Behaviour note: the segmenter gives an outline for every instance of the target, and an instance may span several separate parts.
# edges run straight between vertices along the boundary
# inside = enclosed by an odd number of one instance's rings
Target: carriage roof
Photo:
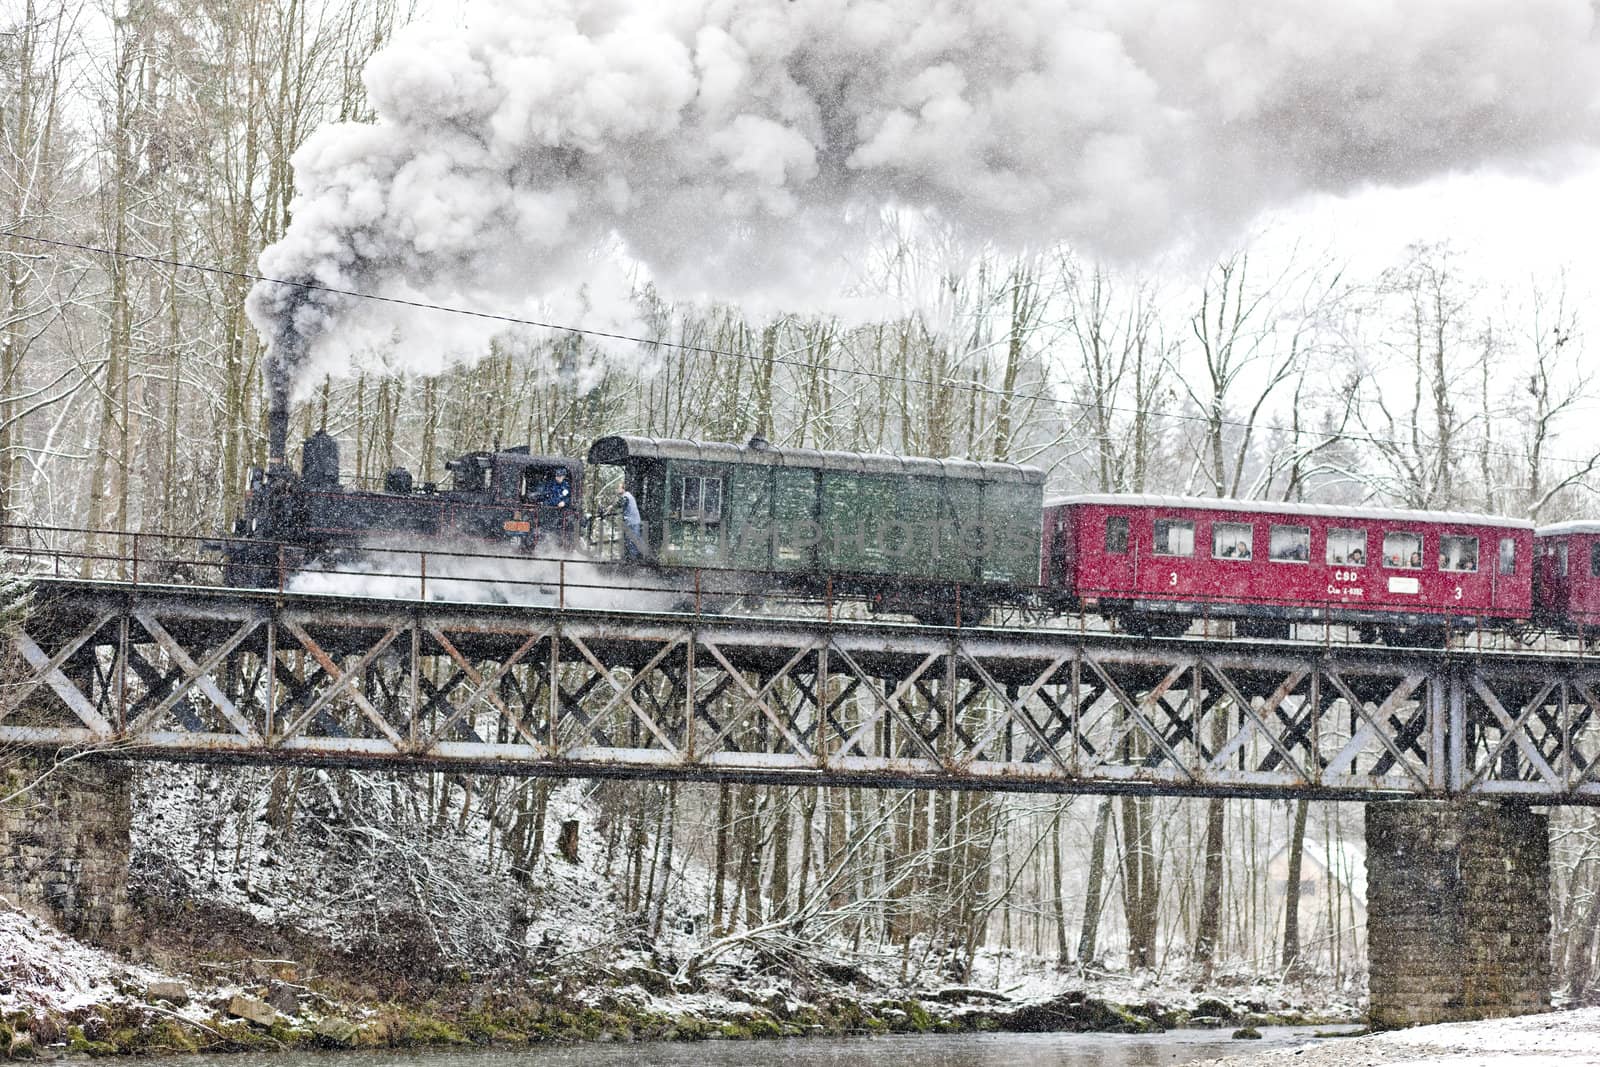
[[[954,458],[905,457],[883,454],[778,447],[754,440],[744,445],[635,436],[615,435],[597,439],[588,452],[589,463],[620,465],[632,459],[654,459],[723,464],[760,465],[857,473],[1040,484],[1046,479],[1043,471],[1036,467],[1002,462],[978,462]]]

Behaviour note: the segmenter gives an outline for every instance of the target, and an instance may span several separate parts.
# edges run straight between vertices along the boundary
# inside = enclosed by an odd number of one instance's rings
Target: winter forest
[[[540,304],[536,292],[557,268],[515,255],[453,260],[439,292],[415,269],[389,295],[527,320],[462,326],[446,312],[360,308],[361,331],[328,339],[294,385],[290,445],[322,428],[342,443],[345,478],[376,485],[396,466],[439,481],[447,458],[500,443],[576,456],[606,433],[740,442],[759,432],[781,446],[1032,463],[1049,472],[1048,492],[1143,492],[1483,512],[1545,521],[1600,516],[1588,300],[1557,263],[1513,286],[1483,280],[1465,247],[1421,242],[1379,269],[1356,269],[1279,222],[1240,227],[1223,243],[1202,226],[1158,257],[1075,232],[1026,251],[912,206],[861,215],[845,261],[820,258],[788,304],[778,283],[751,300],[701,298],[632,262],[622,284]],[[1049,969],[1319,982],[1355,997],[1364,979],[1362,812],[1357,804],[939,793],[634,782],[573,782],[148,765],[137,768],[136,874],[150,895],[179,878],[190,892],[358,945],[388,928],[428,961],[476,966],[526,957],[531,923],[569,938],[553,954],[595,962],[650,944],[666,972],[693,973],[734,954],[767,953],[813,976],[851,965],[1003,989]],[[215,2],[20,0],[0,24],[0,493],[8,543],[22,525],[78,528],[108,547],[121,531],[203,538],[225,533],[265,449],[266,345],[246,299],[297,214],[295,153],[324,124],[375,119],[369,64],[417,14],[392,0]],[[1600,819],[1572,808],[1553,817],[1555,975],[1575,1000],[1591,992],[1600,955]],[[658,238],[693,262],[698,234],[681,228]],[[843,299],[811,300],[825,277],[849,279]],[[578,849],[595,881],[579,884],[561,854]],[[476,291],[449,272],[496,271]],[[576,842],[556,840],[567,819],[581,824]]]

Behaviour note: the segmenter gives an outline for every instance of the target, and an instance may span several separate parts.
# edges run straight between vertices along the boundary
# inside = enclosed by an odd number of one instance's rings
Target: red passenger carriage
[[[1070,498],[1046,505],[1043,583],[1064,607],[1091,610],[1118,620],[1133,633],[1178,634],[1199,616],[1237,619],[1240,632],[1257,636],[1288,636],[1293,621],[1326,621],[1361,626],[1364,639],[1434,636],[1448,627],[1495,626],[1528,619],[1532,603],[1532,524],[1521,521],[1480,515],[1176,497],[1102,495]]]
[[[1535,534],[1536,556],[1534,576],[1534,620],[1547,629],[1575,633],[1600,629],[1600,521],[1578,520],[1540,527]]]

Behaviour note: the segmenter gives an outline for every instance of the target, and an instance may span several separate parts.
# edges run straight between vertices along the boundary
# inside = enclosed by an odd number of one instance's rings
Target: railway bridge
[[[36,576],[27,613],[6,637],[7,677],[0,699],[0,746],[39,752],[83,751],[99,761],[168,760],[575,777],[625,777],[868,787],[1311,798],[1367,802],[1372,1012],[1385,1023],[1515,1013],[1549,1005],[1547,806],[1600,804],[1600,659],[1578,647],[1537,651],[1468,639],[1431,651],[1342,644],[1334,627],[1301,641],[1126,637],[1073,618],[961,629],[845,617],[830,604],[709,605],[678,590],[607,592],[569,581],[564,565],[528,590],[530,603],[470,603],[428,592],[426,561],[405,596],[359,596],[281,588],[252,591],[139,579],[137,563],[114,576]],[[0,857],[18,836],[0,821]]]

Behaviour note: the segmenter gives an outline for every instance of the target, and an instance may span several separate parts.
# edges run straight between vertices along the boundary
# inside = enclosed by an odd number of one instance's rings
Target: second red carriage
[[[1534,620],[1544,628],[1561,632],[1594,634],[1600,627],[1600,521],[1577,520],[1540,527],[1536,533],[1537,555],[1534,574]]]

